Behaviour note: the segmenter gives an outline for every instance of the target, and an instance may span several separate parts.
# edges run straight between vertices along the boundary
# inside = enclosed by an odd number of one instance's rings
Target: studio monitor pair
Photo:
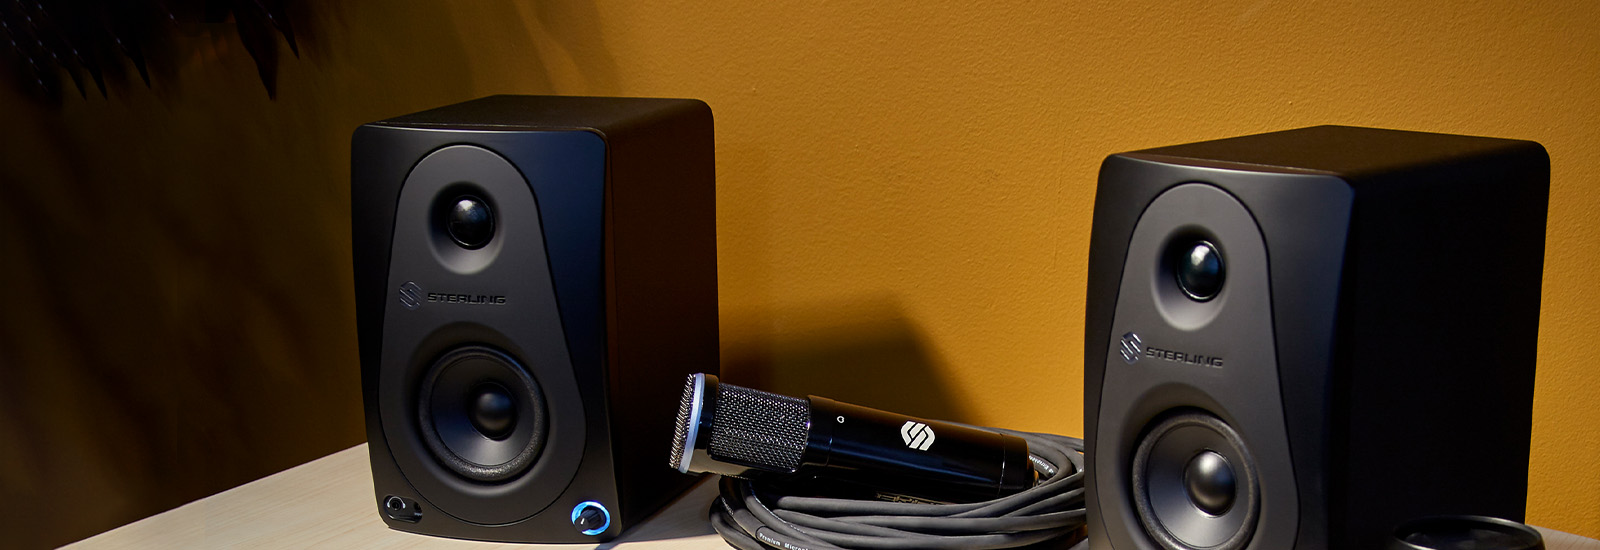
[[[353,138],[352,193],[354,267],[360,361],[370,457],[379,515],[394,529],[459,538],[533,543],[607,540],[646,516],[695,480],[665,467],[678,391],[688,374],[718,369],[713,138],[711,112],[704,103],[688,100],[496,96],[361,126]]]
[[[1523,521],[1549,173],[1545,150],[1533,142],[1359,128],[1324,126],[1112,155],[1101,168],[1091,239],[1085,350],[1089,542],[1095,550],[1383,549],[1391,532],[1406,521],[1433,515],[1473,514]]]

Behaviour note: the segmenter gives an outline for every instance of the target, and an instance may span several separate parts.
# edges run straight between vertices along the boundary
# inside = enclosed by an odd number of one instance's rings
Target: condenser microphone
[[[684,473],[713,473],[744,478],[778,475],[808,474],[873,488],[884,494],[943,502],[973,502],[1003,497],[1034,486],[1036,475],[1025,439],[949,423],[919,419],[815,396],[802,399],[721,383],[714,374],[689,375],[678,412],[670,466]]]

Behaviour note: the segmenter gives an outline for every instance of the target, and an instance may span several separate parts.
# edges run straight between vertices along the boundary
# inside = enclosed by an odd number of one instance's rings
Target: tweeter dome
[[[353,137],[351,194],[357,326],[369,449],[379,515],[394,529],[459,538],[527,542],[569,542],[609,540],[662,505],[695,480],[664,467],[659,454],[669,446],[678,386],[689,373],[717,371],[718,359],[712,112],[695,100],[496,96],[361,126]]]
[[[1549,171],[1546,151],[1534,142],[1349,127],[1325,126],[1110,155],[1101,166],[1090,251],[1085,349],[1089,542],[1095,550],[1250,550],[1380,548],[1404,522],[1433,515],[1483,515],[1522,521],[1524,513]]]

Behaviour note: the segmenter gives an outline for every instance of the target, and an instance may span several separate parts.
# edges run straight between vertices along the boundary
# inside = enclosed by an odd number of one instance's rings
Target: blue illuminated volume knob
[[[586,535],[598,535],[606,531],[609,527],[611,519],[609,512],[603,505],[595,501],[586,501],[574,507],[571,514],[571,520],[576,529]]]

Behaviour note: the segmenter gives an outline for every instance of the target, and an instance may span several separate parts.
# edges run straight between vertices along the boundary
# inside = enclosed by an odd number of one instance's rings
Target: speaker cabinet
[[[1347,127],[1323,126],[1112,155],[1103,162],[1095,205],[1089,264],[1085,354],[1089,541],[1095,550],[1380,549],[1395,528],[1407,520],[1435,514],[1476,514],[1523,521],[1549,173],[1548,155],[1534,142]]]
[[[458,538],[526,542],[606,541],[645,517],[695,481],[666,467],[678,394],[687,374],[718,370],[713,134],[710,108],[695,100],[496,96],[361,126],[353,136],[351,193],[357,324],[367,431],[378,513],[393,529]]]

